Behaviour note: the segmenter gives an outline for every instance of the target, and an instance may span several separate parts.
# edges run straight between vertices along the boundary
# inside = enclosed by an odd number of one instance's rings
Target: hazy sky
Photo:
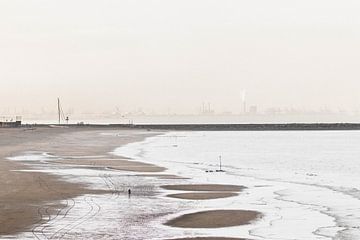
[[[211,102],[217,111],[231,110],[235,112],[241,109],[241,91],[246,88],[249,104],[255,104],[262,108],[274,107],[293,107],[314,109],[322,107],[360,109],[360,1],[354,0],[155,0],[0,0],[0,109],[13,108],[55,108],[57,95],[61,97],[66,105],[80,111],[118,108],[125,110],[141,107],[146,110],[165,111],[169,108],[179,112],[193,112],[204,102]]]

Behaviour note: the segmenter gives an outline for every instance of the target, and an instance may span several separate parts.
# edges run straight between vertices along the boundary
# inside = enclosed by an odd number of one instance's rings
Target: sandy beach
[[[46,174],[17,172],[14,170],[23,169],[27,167],[4,159],[19,152],[33,149],[40,145],[44,145],[44,143],[56,135],[67,131],[63,129],[39,129],[32,131],[26,131],[23,129],[0,129],[1,138],[0,139],[0,160],[1,172],[0,177],[1,181],[0,196],[1,201],[0,214],[0,220],[1,224],[0,231],[1,234],[11,234],[25,230],[33,224],[41,220],[37,213],[39,208],[46,202],[59,200],[64,198],[81,194],[87,191],[84,187],[77,184],[72,184],[65,182],[58,181],[56,177]],[[62,193],[58,194],[52,191],[50,193],[49,189],[58,189],[62,188]]]
[[[51,166],[86,169],[136,173],[130,176],[135,179],[158,179],[169,183],[156,190],[152,187],[145,193],[133,193],[142,194],[150,197],[156,196],[161,189],[183,192],[166,195],[167,198],[179,199],[177,201],[192,200],[198,201],[232,197],[242,193],[244,186],[213,184],[171,184],[180,183],[187,179],[180,176],[162,173],[166,168],[147,163],[135,161],[109,154],[116,148],[125,144],[142,140],[146,137],[154,135],[153,133],[145,133],[141,130],[81,128],[58,128],[42,127],[34,129],[0,129],[0,164],[1,172],[0,179],[2,183],[0,190],[0,235],[15,235],[22,232],[37,231],[35,226],[41,226],[55,216],[63,214],[64,209],[69,209],[68,204],[64,204],[64,200],[86,195],[102,195],[111,194],[115,196],[126,195],[126,190],[118,188],[111,177],[103,177],[109,189],[95,189],[85,183],[68,181],[56,175],[43,172],[30,171],[32,167],[20,161],[11,161],[6,158],[30,152],[45,152],[62,158],[52,160]],[[199,211],[195,213],[181,216],[167,222],[166,225],[176,227],[187,228],[213,228],[243,225],[255,220],[260,217],[260,213],[251,211],[237,210],[222,210],[216,211]],[[57,240],[65,236],[55,232],[51,236]],[[194,239],[227,239],[225,238],[203,238]],[[216,225],[212,220],[216,218]],[[46,167],[47,162],[42,162]]]
[[[46,204],[53,202],[56,206],[56,201],[91,193],[100,194],[102,191],[91,190],[84,185],[66,182],[53,175],[43,173],[29,172],[16,172],[16,170],[21,170],[28,169],[26,165],[12,161],[6,160],[7,157],[29,151],[44,151],[64,155],[94,155],[107,153],[114,148],[126,143],[133,141],[141,140],[142,137],[134,135],[132,139],[121,139],[120,142],[108,137],[101,139],[94,139],[93,134],[100,130],[95,129],[41,128],[37,128],[32,130],[20,129],[0,129],[0,164],[1,172],[0,177],[2,185],[0,189],[0,234],[6,235],[28,230],[32,225],[37,223],[42,220],[38,212]],[[99,166],[109,166],[121,169],[137,170],[141,172],[160,168],[151,166],[147,164],[135,163],[129,165],[127,160],[122,161],[118,159],[115,167],[107,162]],[[85,160],[85,164],[91,165],[94,163]],[[75,131],[77,139],[71,137]]]

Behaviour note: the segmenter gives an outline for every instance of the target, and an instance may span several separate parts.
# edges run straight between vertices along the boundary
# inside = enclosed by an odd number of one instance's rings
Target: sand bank
[[[187,191],[189,192],[184,193],[170,194],[166,196],[168,197],[187,200],[207,200],[225,198],[237,196],[239,191],[240,192],[246,187],[234,185],[207,184],[189,184],[187,185],[170,185],[162,186],[162,188],[168,190]]]
[[[248,239],[238,238],[233,238],[217,237],[198,237],[194,238],[185,238],[171,239],[168,240],[246,240]]]
[[[188,191],[203,191],[208,192],[212,191],[221,192],[238,192],[244,189],[245,189],[245,187],[236,185],[231,185],[211,184],[185,184],[183,185],[170,185],[160,186],[164,189],[169,190]]]
[[[144,177],[156,177],[160,179],[181,179],[185,180],[186,179],[190,179],[188,178],[175,175],[167,174],[138,174],[135,176]]]
[[[167,195],[167,197],[182,199],[191,200],[207,200],[224,198],[233,197],[238,195],[237,193],[227,192],[189,192],[191,193],[187,193],[171,194]]]
[[[55,162],[62,164],[78,165],[82,165],[86,167],[106,168],[110,169],[127,171],[142,172],[161,172],[167,169],[157,166],[152,164],[144,163],[136,161],[132,161],[125,159],[110,159],[112,160],[104,159],[95,159],[91,160],[85,159],[73,159],[69,160],[60,160]]]
[[[219,228],[237,226],[249,224],[259,218],[261,215],[260,213],[255,211],[235,210],[215,210],[211,211],[207,211],[188,214],[179,217],[169,221],[165,225],[175,227],[182,228]]]

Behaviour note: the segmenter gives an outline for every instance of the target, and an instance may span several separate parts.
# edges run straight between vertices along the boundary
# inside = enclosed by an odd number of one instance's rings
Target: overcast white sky
[[[205,101],[211,102],[218,111],[241,110],[241,91],[246,88],[249,104],[256,104],[263,108],[272,107],[294,107],[314,109],[322,107],[360,109],[360,1],[354,0],[155,0],[0,0],[0,109],[11,108],[52,108],[56,103],[56,97],[60,96],[67,105],[78,110],[84,109],[89,110],[111,109],[117,106],[124,110],[140,107],[150,110],[165,111],[169,108],[178,112],[192,112]]]

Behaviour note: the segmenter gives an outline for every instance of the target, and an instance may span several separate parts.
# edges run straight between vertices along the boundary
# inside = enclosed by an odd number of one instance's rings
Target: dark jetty
[[[310,123],[308,124],[297,123],[293,124],[154,124],[132,125],[128,125],[128,127],[135,128],[145,129],[164,130],[173,130],[196,131],[307,131],[317,131],[321,130],[325,131],[342,130],[360,130],[360,124],[356,123]],[[125,125],[112,125],[120,127]]]
[[[360,130],[360,123],[290,123],[288,124],[63,124],[59,125],[41,124],[35,124],[30,126],[35,127],[47,127],[51,126],[64,127],[91,128],[93,127],[98,128],[112,128],[135,129],[157,130],[161,130],[190,131],[339,131]]]

